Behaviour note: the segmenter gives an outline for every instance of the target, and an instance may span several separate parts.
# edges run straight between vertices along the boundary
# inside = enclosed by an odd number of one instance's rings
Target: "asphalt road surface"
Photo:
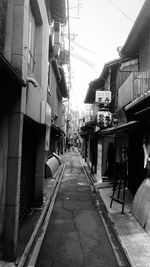
[[[90,183],[85,173],[84,172],[77,152],[65,153],[64,161],[66,161],[66,165],[62,181],[59,189],[54,207],[47,229],[36,264],[36,267],[117,267],[118,264],[101,218],[96,208],[91,189]]]

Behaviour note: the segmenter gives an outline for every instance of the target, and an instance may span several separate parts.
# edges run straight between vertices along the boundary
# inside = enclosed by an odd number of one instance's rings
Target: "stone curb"
[[[54,186],[53,185],[53,190],[50,194],[47,200],[43,210],[37,223],[35,228],[29,241],[20,259],[18,263],[16,262],[14,266],[23,267],[25,262],[26,262],[28,256],[34,241],[39,229],[41,226],[43,222],[46,215],[48,209],[50,205],[51,200],[53,196],[58,183],[59,183],[59,172],[60,172],[62,168],[63,170],[65,166],[63,165],[62,164],[54,176],[56,179]]]

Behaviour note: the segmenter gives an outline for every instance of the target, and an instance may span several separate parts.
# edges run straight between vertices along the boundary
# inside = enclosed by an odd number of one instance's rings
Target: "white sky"
[[[71,40],[71,61],[72,83],[72,87],[70,93],[70,107],[80,111],[85,109],[84,99],[88,88],[88,84],[93,80],[99,77],[105,63],[119,57],[117,50],[117,46],[123,46],[138,14],[145,0],[79,0],[82,5],[79,14],[79,19],[75,19],[78,15],[78,9],[73,7],[78,7],[78,0],[69,0],[70,8],[70,30],[72,35],[73,33],[77,35],[74,40]],[[84,63],[81,58],[89,63],[93,63],[93,66]]]

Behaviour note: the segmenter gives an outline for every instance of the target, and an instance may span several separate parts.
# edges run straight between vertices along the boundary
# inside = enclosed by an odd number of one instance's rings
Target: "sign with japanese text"
[[[98,90],[97,92],[96,90],[95,102],[100,103],[108,103],[108,105],[111,101],[111,91],[102,91]]]
[[[101,128],[105,128],[111,126],[112,120],[112,116],[111,112],[107,111],[98,111],[97,114],[97,125]]]

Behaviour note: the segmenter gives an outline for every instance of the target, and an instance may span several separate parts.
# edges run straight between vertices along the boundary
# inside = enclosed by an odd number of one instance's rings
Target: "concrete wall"
[[[6,190],[5,209],[4,232],[3,236],[4,238],[3,256],[8,260],[14,260],[17,254],[18,230],[19,203],[20,197],[19,199],[20,193],[20,185],[21,163],[22,143],[23,121],[23,113],[19,112],[20,108],[21,98],[21,88],[16,89],[15,85],[10,87],[9,88],[9,92],[11,100],[9,114],[9,126],[8,147],[7,170]],[[10,90],[12,90],[13,95],[10,94]],[[16,100],[18,100],[18,105],[16,105]]]
[[[5,0],[0,0],[0,51],[3,55],[4,51],[5,35],[6,19],[7,5],[7,1]]]
[[[29,0],[15,0],[11,1],[8,1],[8,8],[6,29],[7,31],[5,45],[5,56],[7,59],[26,82],[27,76],[31,77],[37,81],[38,85],[36,88],[31,84],[28,84],[28,88],[24,90],[22,98],[22,110],[27,116],[31,117],[34,121],[40,122],[41,116],[41,100],[47,100],[48,72],[48,57],[49,35],[49,27],[46,9],[44,0],[32,0],[33,4],[33,10],[35,6],[35,16],[40,17],[37,26],[37,37],[36,44],[37,42],[36,67],[36,71],[37,72],[33,73],[28,64],[28,52],[29,46],[28,42],[29,38]]]
[[[28,86],[24,88],[19,88],[15,85],[13,86],[9,85],[10,109],[9,122],[9,126],[7,125],[7,119],[3,128],[3,133],[0,129],[0,145],[2,146],[6,145],[4,151],[0,152],[0,164],[3,164],[3,179],[0,173],[0,182],[4,192],[0,194],[2,215],[0,218],[0,236],[3,230],[4,244],[0,244],[3,249],[3,256],[7,259],[14,260],[17,254],[18,236],[18,215],[19,207],[20,185],[22,147],[23,125],[24,115],[26,115],[35,122],[41,123],[41,104],[42,100],[47,101],[48,69],[48,59],[49,29],[46,9],[44,0],[31,0],[34,9],[35,6],[35,15],[38,19],[37,32],[38,44],[37,65],[36,72],[33,73],[28,64],[28,57],[29,13],[29,0],[12,0],[8,2],[6,29],[5,44],[4,55],[21,77],[27,82],[27,76],[32,77],[37,82],[38,86],[35,88],[32,84],[28,83]],[[41,125],[38,132],[38,142],[36,158],[35,196],[34,196],[36,205],[42,204],[43,196],[43,179],[44,175],[45,147],[45,127]],[[9,98],[6,98],[4,104],[8,102]],[[8,140],[8,156],[7,153],[7,144]],[[2,163],[4,157],[6,162]],[[7,176],[6,173],[6,165],[7,163]],[[5,197],[5,206],[3,205]],[[4,214],[4,206],[5,208],[5,217]],[[9,134],[9,138],[7,139],[8,134]]]
[[[3,232],[4,228],[5,212],[5,205],[6,189],[6,185],[7,165],[8,145],[8,127],[9,123],[8,104],[8,87],[6,87],[5,83],[6,82],[1,80],[0,87],[1,87],[0,94],[1,101],[0,110],[0,258],[2,257],[3,247]]]
[[[62,125],[62,113],[63,107],[62,98],[60,94],[56,79],[52,67],[51,68],[51,88],[50,86],[51,95],[49,99],[50,103],[49,103],[52,109],[52,118],[55,118],[55,112],[58,116],[58,117],[55,122],[57,126],[58,125],[60,128]]]
[[[29,85],[27,96],[27,107],[26,114],[33,119],[39,122],[40,122],[40,115],[41,117],[40,111],[41,101],[43,100],[47,101],[48,76],[48,56],[49,36],[49,27],[46,9],[45,6],[44,1],[39,0],[37,1],[39,8],[39,9],[41,16],[41,24],[37,26],[38,30],[37,28],[38,35],[36,43],[38,44],[37,51],[38,51],[36,57],[36,67],[37,71],[34,75],[30,69],[28,75],[32,77],[37,81],[38,85],[38,87],[34,88],[33,85]],[[27,33],[26,38],[28,38],[28,34]]]

